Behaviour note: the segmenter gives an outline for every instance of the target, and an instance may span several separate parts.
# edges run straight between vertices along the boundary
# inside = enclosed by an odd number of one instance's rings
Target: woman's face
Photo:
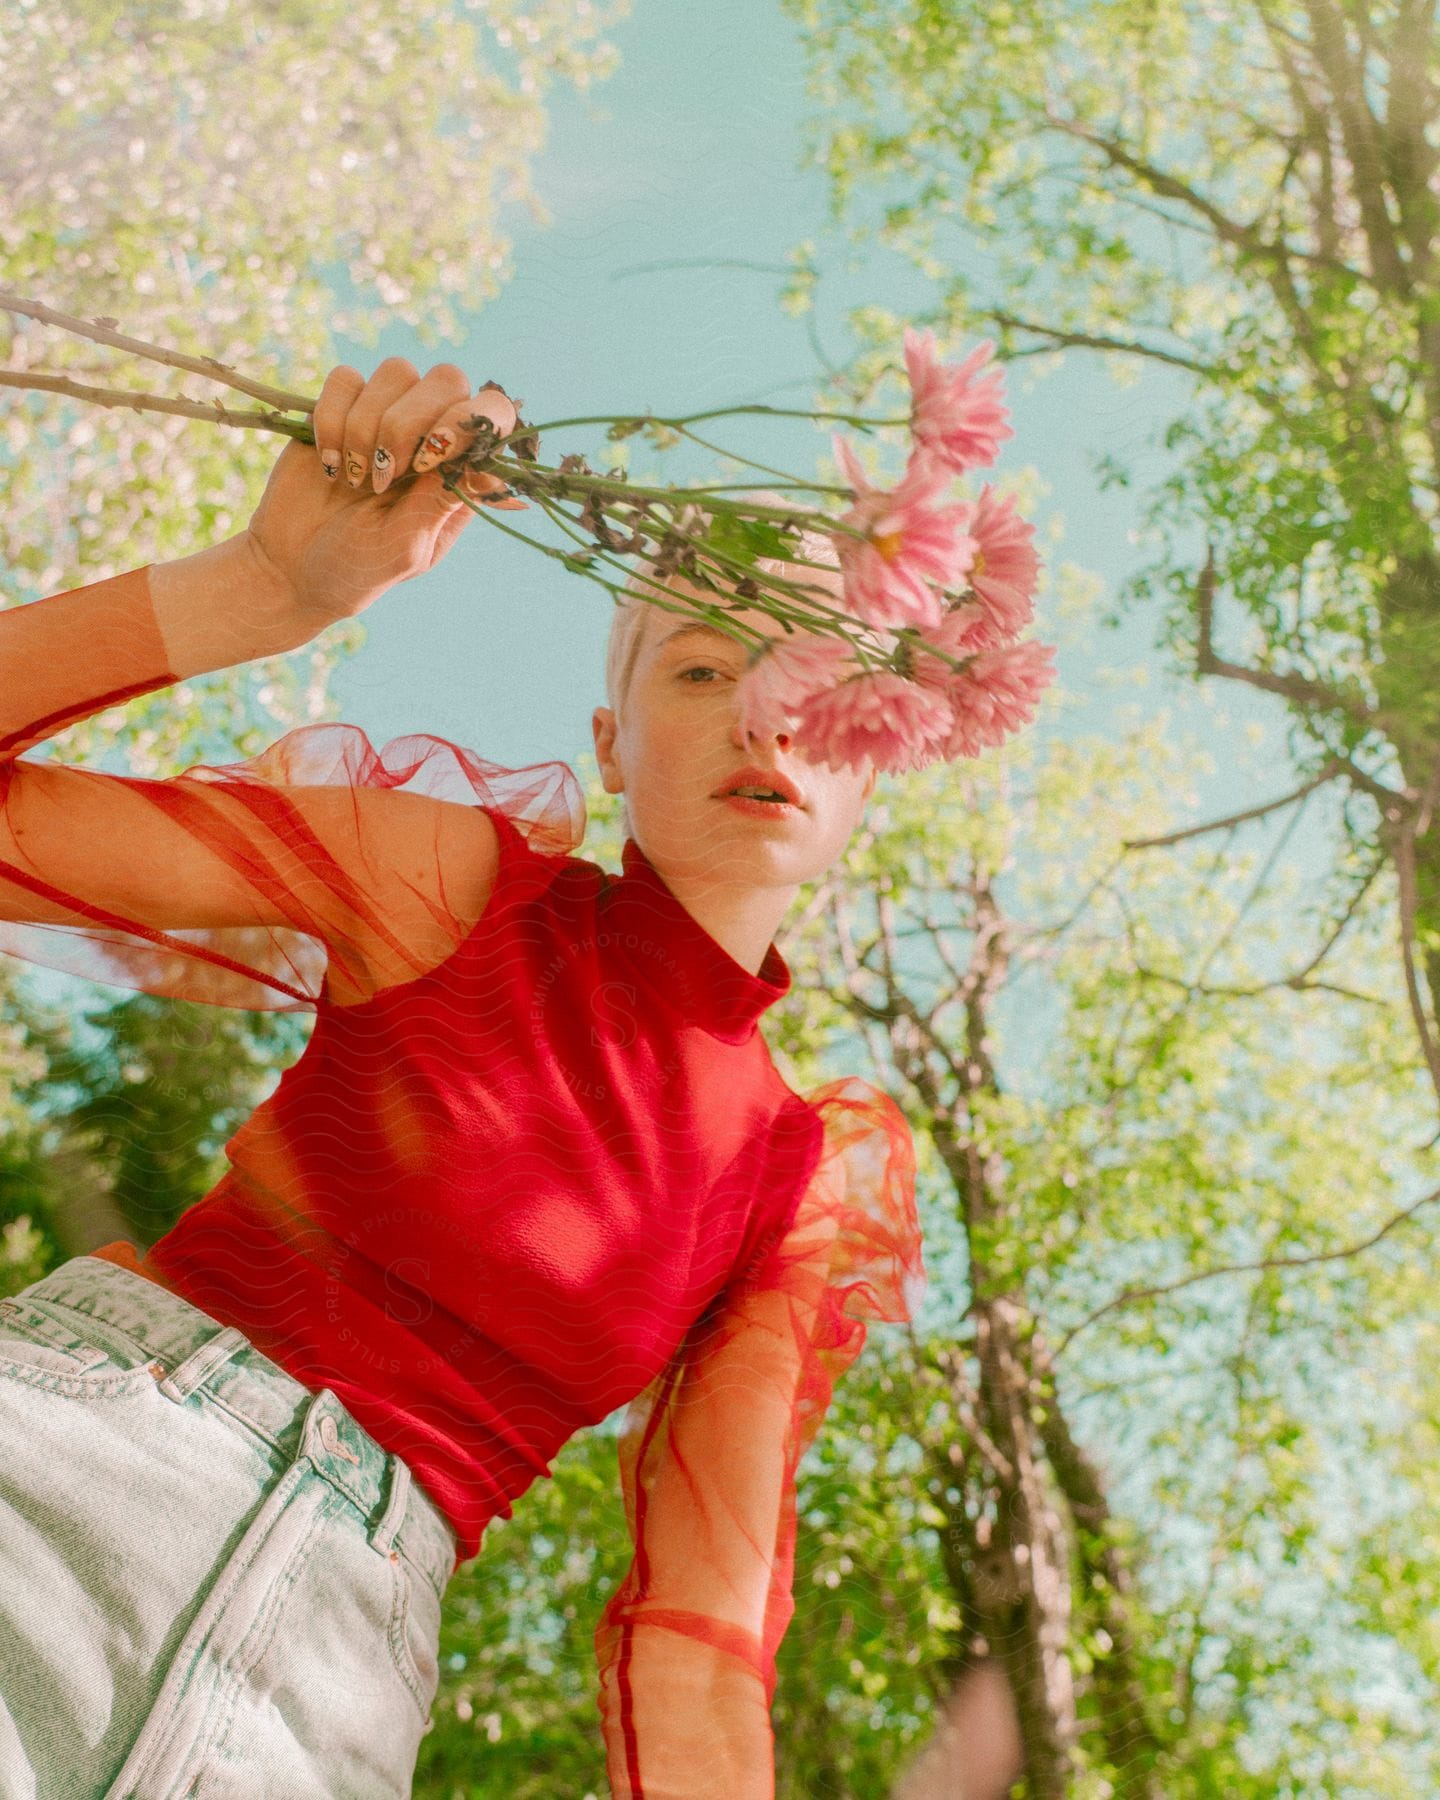
[[[860,819],[876,778],[872,769],[838,771],[804,760],[784,732],[744,739],[738,725],[737,686],[747,658],[745,643],[638,600],[643,609],[638,651],[619,723],[609,707],[596,708],[593,720],[597,759],[607,791],[625,793],[633,835],[656,869],[668,877],[690,880],[704,878],[733,887],[796,886],[825,872],[842,853]],[[738,803],[720,796],[745,765],[787,777],[798,792],[798,804]],[[781,627],[765,613],[748,608],[734,616],[770,636],[781,635]]]

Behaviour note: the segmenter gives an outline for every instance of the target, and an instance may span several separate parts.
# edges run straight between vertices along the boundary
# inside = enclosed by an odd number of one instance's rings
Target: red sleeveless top
[[[892,1100],[856,1077],[797,1095],[778,1074],[757,1022],[790,988],[790,970],[773,944],[757,975],[741,967],[684,909],[632,838],[617,876],[578,855],[585,813],[575,775],[561,763],[510,771],[437,737],[400,738],[378,749],[349,724],[301,726],[249,761],[145,781],[19,756],[48,731],[171,681],[143,570],[0,614],[0,950],[114,983],[217,1004],[316,1012],[307,1049],[226,1147],[230,1169],[138,1265],[264,1350],[306,1385],[331,1387],[381,1444],[401,1455],[453,1524],[463,1561],[573,1433],[626,1405],[618,1463],[635,1560],[596,1624],[601,1719],[615,1794],[772,1796],[774,1654],[793,1610],[794,1472],[872,1319],[908,1319],[924,1285],[909,1131]],[[482,806],[499,835],[498,877],[477,921],[455,918],[444,956],[358,1001],[336,1004],[325,979],[387,931],[374,873],[389,815],[432,808],[438,842],[447,806]],[[287,923],[167,923],[153,874],[202,844],[236,918],[250,893]],[[445,911],[444,868],[424,888],[438,914]],[[127,1245],[101,1252],[137,1267]]]

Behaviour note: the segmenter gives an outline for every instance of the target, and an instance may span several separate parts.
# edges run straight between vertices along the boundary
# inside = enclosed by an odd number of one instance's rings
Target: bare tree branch
[[[1234,220],[1189,183],[1138,155],[1134,150],[1077,119],[1067,118],[1047,108],[1046,117],[1053,128],[1091,144],[1113,165],[1121,167],[1155,192],[1184,202],[1210,224],[1217,238],[1257,266],[1289,321],[1297,344],[1305,350],[1313,376],[1324,389],[1335,393],[1335,376],[1316,344],[1314,326],[1291,275],[1289,246],[1266,239],[1254,223]]]
[[[1435,27],[1435,0],[1399,0],[1388,64],[1387,112],[1383,133],[1386,158],[1417,283],[1430,280],[1437,248],[1434,226],[1436,203],[1431,184],[1440,162],[1440,149],[1430,138],[1437,114],[1437,91],[1430,73]]]
[[[1415,937],[1418,913],[1418,901],[1415,856],[1415,822],[1413,815],[1387,831],[1398,878],[1399,914],[1398,925],[1407,995],[1416,1032],[1436,1096],[1440,1100],[1440,1052],[1421,991],[1415,956]]]
[[[0,387],[56,393],[108,408],[120,408],[200,419],[213,423],[272,431],[307,443],[313,440],[311,421],[288,418],[281,414],[229,410],[217,399],[203,403],[130,390],[97,387],[60,376],[43,375],[36,372],[0,369]]]
[[[211,357],[195,357],[122,334],[113,328],[117,322],[111,319],[88,321],[5,290],[0,290],[0,309],[33,318],[42,323],[54,325],[67,332],[165,365],[192,372],[285,411],[312,413],[317,400],[256,381]]]
[[[1207,545],[1206,561],[1197,580],[1195,595],[1198,629],[1196,672],[1223,676],[1278,695],[1303,706],[1342,712],[1367,729],[1380,728],[1388,716],[1315,680],[1296,673],[1278,673],[1253,669],[1218,658],[1213,647],[1213,613],[1216,576],[1213,545]]]
[[[1339,257],[1341,229],[1337,208],[1334,149],[1332,145],[1329,119],[1301,73],[1294,54],[1296,40],[1279,25],[1267,0],[1255,0],[1254,10],[1271,43],[1287,85],[1297,117],[1308,134],[1308,141],[1320,167],[1320,194],[1311,196],[1311,209],[1316,237],[1324,260],[1358,280],[1369,282],[1370,276],[1345,264]]]
[[[963,1352],[958,1347],[946,1345],[934,1351],[933,1364],[947,1380],[952,1403],[963,1427],[996,1479],[1007,1483],[1015,1481],[1016,1473],[1013,1463],[997,1445],[982,1424],[980,1415],[981,1397],[970,1380]]]
[[[1333,983],[1312,980],[1313,973],[1337,945],[1356,915],[1360,905],[1389,858],[1382,852],[1372,859],[1370,867],[1352,895],[1341,917],[1304,967],[1286,976],[1250,987],[1214,985],[1194,982],[1137,964],[1135,972],[1145,978],[1184,987],[1188,992],[1217,997],[1252,998],[1283,987],[1298,991],[1327,991],[1358,1002],[1388,1007],[1391,1003],[1382,997],[1370,995]]]
[[[1271,258],[1285,256],[1286,246],[1278,246],[1261,237],[1253,224],[1233,219],[1191,184],[1136,153],[1133,149],[1077,118],[1065,116],[1047,107],[1045,116],[1052,127],[1097,149],[1108,162],[1125,170],[1156,193],[1179,201],[1205,219],[1219,241],[1245,249],[1251,256]]]
[[[1314,778],[1289,794],[1229,816],[1203,824],[1177,830],[1160,836],[1121,841],[1125,851],[1170,846],[1195,837],[1248,822],[1295,803],[1344,772],[1344,764],[1333,758]]]
[[[1203,980],[1206,973],[1233,939],[1253,906],[1257,905],[1290,839],[1298,825],[1306,802],[1302,800],[1299,807],[1290,817],[1266,858],[1248,894],[1207,954],[1201,965],[1199,978]]]
[[[1148,1300],[1165,1297],[1202,1282],[1235,1275],[1302,1268],[1352,1258],[1373,1247],[1424,1209],[1440,1201],[1440,1187],[1388,1217],[1376,1230],[1362,1239],[1336,1249],[1289,1257],[1263,1258],[1248,1262],[1222,1265],[1193,1272],[1172,1282],[1125,1290],[1090,1313],[1066,1334],[1053,1352],[1056,1357],[1062,1356],[1077,1337],[1100,1319],[1119,1309]]]
[[[1233,372],[1159,347],[1096,333],[1063,330],[1034,321],[1025,320],[1001,308],[977,309],[976,319],[988,319],[999,325],[1043,336],[1050,340],[1046,348],[1063,347],[1085,348],[1125,353],[1158,361],[1219,382],[1233,379]]]
[[[1137,964],[1134,971],[1140,978],[1180,988],[1187,996],[1198,995],[1217,998],[1256,998],[1283,988],[1299,992],[1317,991],[1330,993],[1342,998],[1387,1009],[1392,1005],[1385,997],[1369,994],[1327,981],[1310,979],[1298,973],[1249,987],[1195,981]]]

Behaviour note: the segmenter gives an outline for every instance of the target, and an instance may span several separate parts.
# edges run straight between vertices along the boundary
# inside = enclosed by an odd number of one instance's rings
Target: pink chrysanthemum
[[[978,546],[968,573],[968,585],[991,621],[990,643],[999,644],[1014,639],[1034,617],[1033,599],[1041,560],[1033,547],[1034,526],[1015,512],[1013,498],[997,499],[993,485],[987,483],[980,493],[970,531]]]
[[[854,654],[848,642],[833,636],[803,632],[774,641],[743,674],[738,686],[739,721],[743,734],[766,736],[791,727],[803,702],[812,694],[830,686],[855,667]]]
[[[949,471],[920,449],[913,451],[904,477],[892,491],[872,488],[852,448],[836,433],[832,439],[837,460],[857,499],[839,522],[865,534],[863,542],[838,532],[833,539],[844,577],[848,609],[867,623],[896,626],[915,625],[921,628],[938,622],[943,608],[934,586],[944,589],[958,585],[970,567],[976,545],[966,529],[973,509],[969,503],[941,506],[933,504],[934,495],[950,481]]]
[[[1014,435],[1007,410],[1000,400],[1004,376],[997,370],[977,381],[976,374],[994,352],[994,342],[985,339],[959,366],[952,368],[939,362],[934,331],[911,328],[904,333],[904,352],[912,393],[911,427],[917,443],[931,451],[953,474],[995,461],[1000,443]]]
[[[952,708],[943,694],[891,671],[881,670],[848,678],[803,698],[796,717],[796,745],[803,756],[837,770],[848,767],[861,771],[868,763],[888,773],[922,768],[936,759],[952,727]]]
[[[948,662],[924,655],[924,645],[932,644],[952,657],[972,657],[981,650],[992,647],[996,641],[994,624],[988,612],[978,604],[971,602],[950,607],[937,625],[925,631],[913,652],[913,675],[925,685],[946,689],[956,672]]]
[[[979,651],[963,670],[951,672],[942,687],[922,680],[928,691],[944,693],[952,710],[952,725],[941,752],[945,760],[978,755],[982,749],[996,747],[1033,720],[1043,693],[1055,676],[1053,647],[1033,640]]]

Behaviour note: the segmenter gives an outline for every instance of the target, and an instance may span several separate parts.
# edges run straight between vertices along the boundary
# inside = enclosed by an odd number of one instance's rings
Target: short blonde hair
[[[671,585],[657,570],[656,564],[649,559],[637,566],[614,599],[606,650],[605,673],[606,703],[619,721],[630,688],[641,645],[644,622],[652,607],[642,596],[656,588]],[[820,532],[808,528],[799,533],[798,553],[809,561],[838,569],[832,539]],[[772,558],[759,558],[756,563],[766,573],[779,574],[791,569],[799,580],[816,579],[816,571]],[[760,489],[748,497],[761,504],[795,511],[806,510],[781,494]]]

